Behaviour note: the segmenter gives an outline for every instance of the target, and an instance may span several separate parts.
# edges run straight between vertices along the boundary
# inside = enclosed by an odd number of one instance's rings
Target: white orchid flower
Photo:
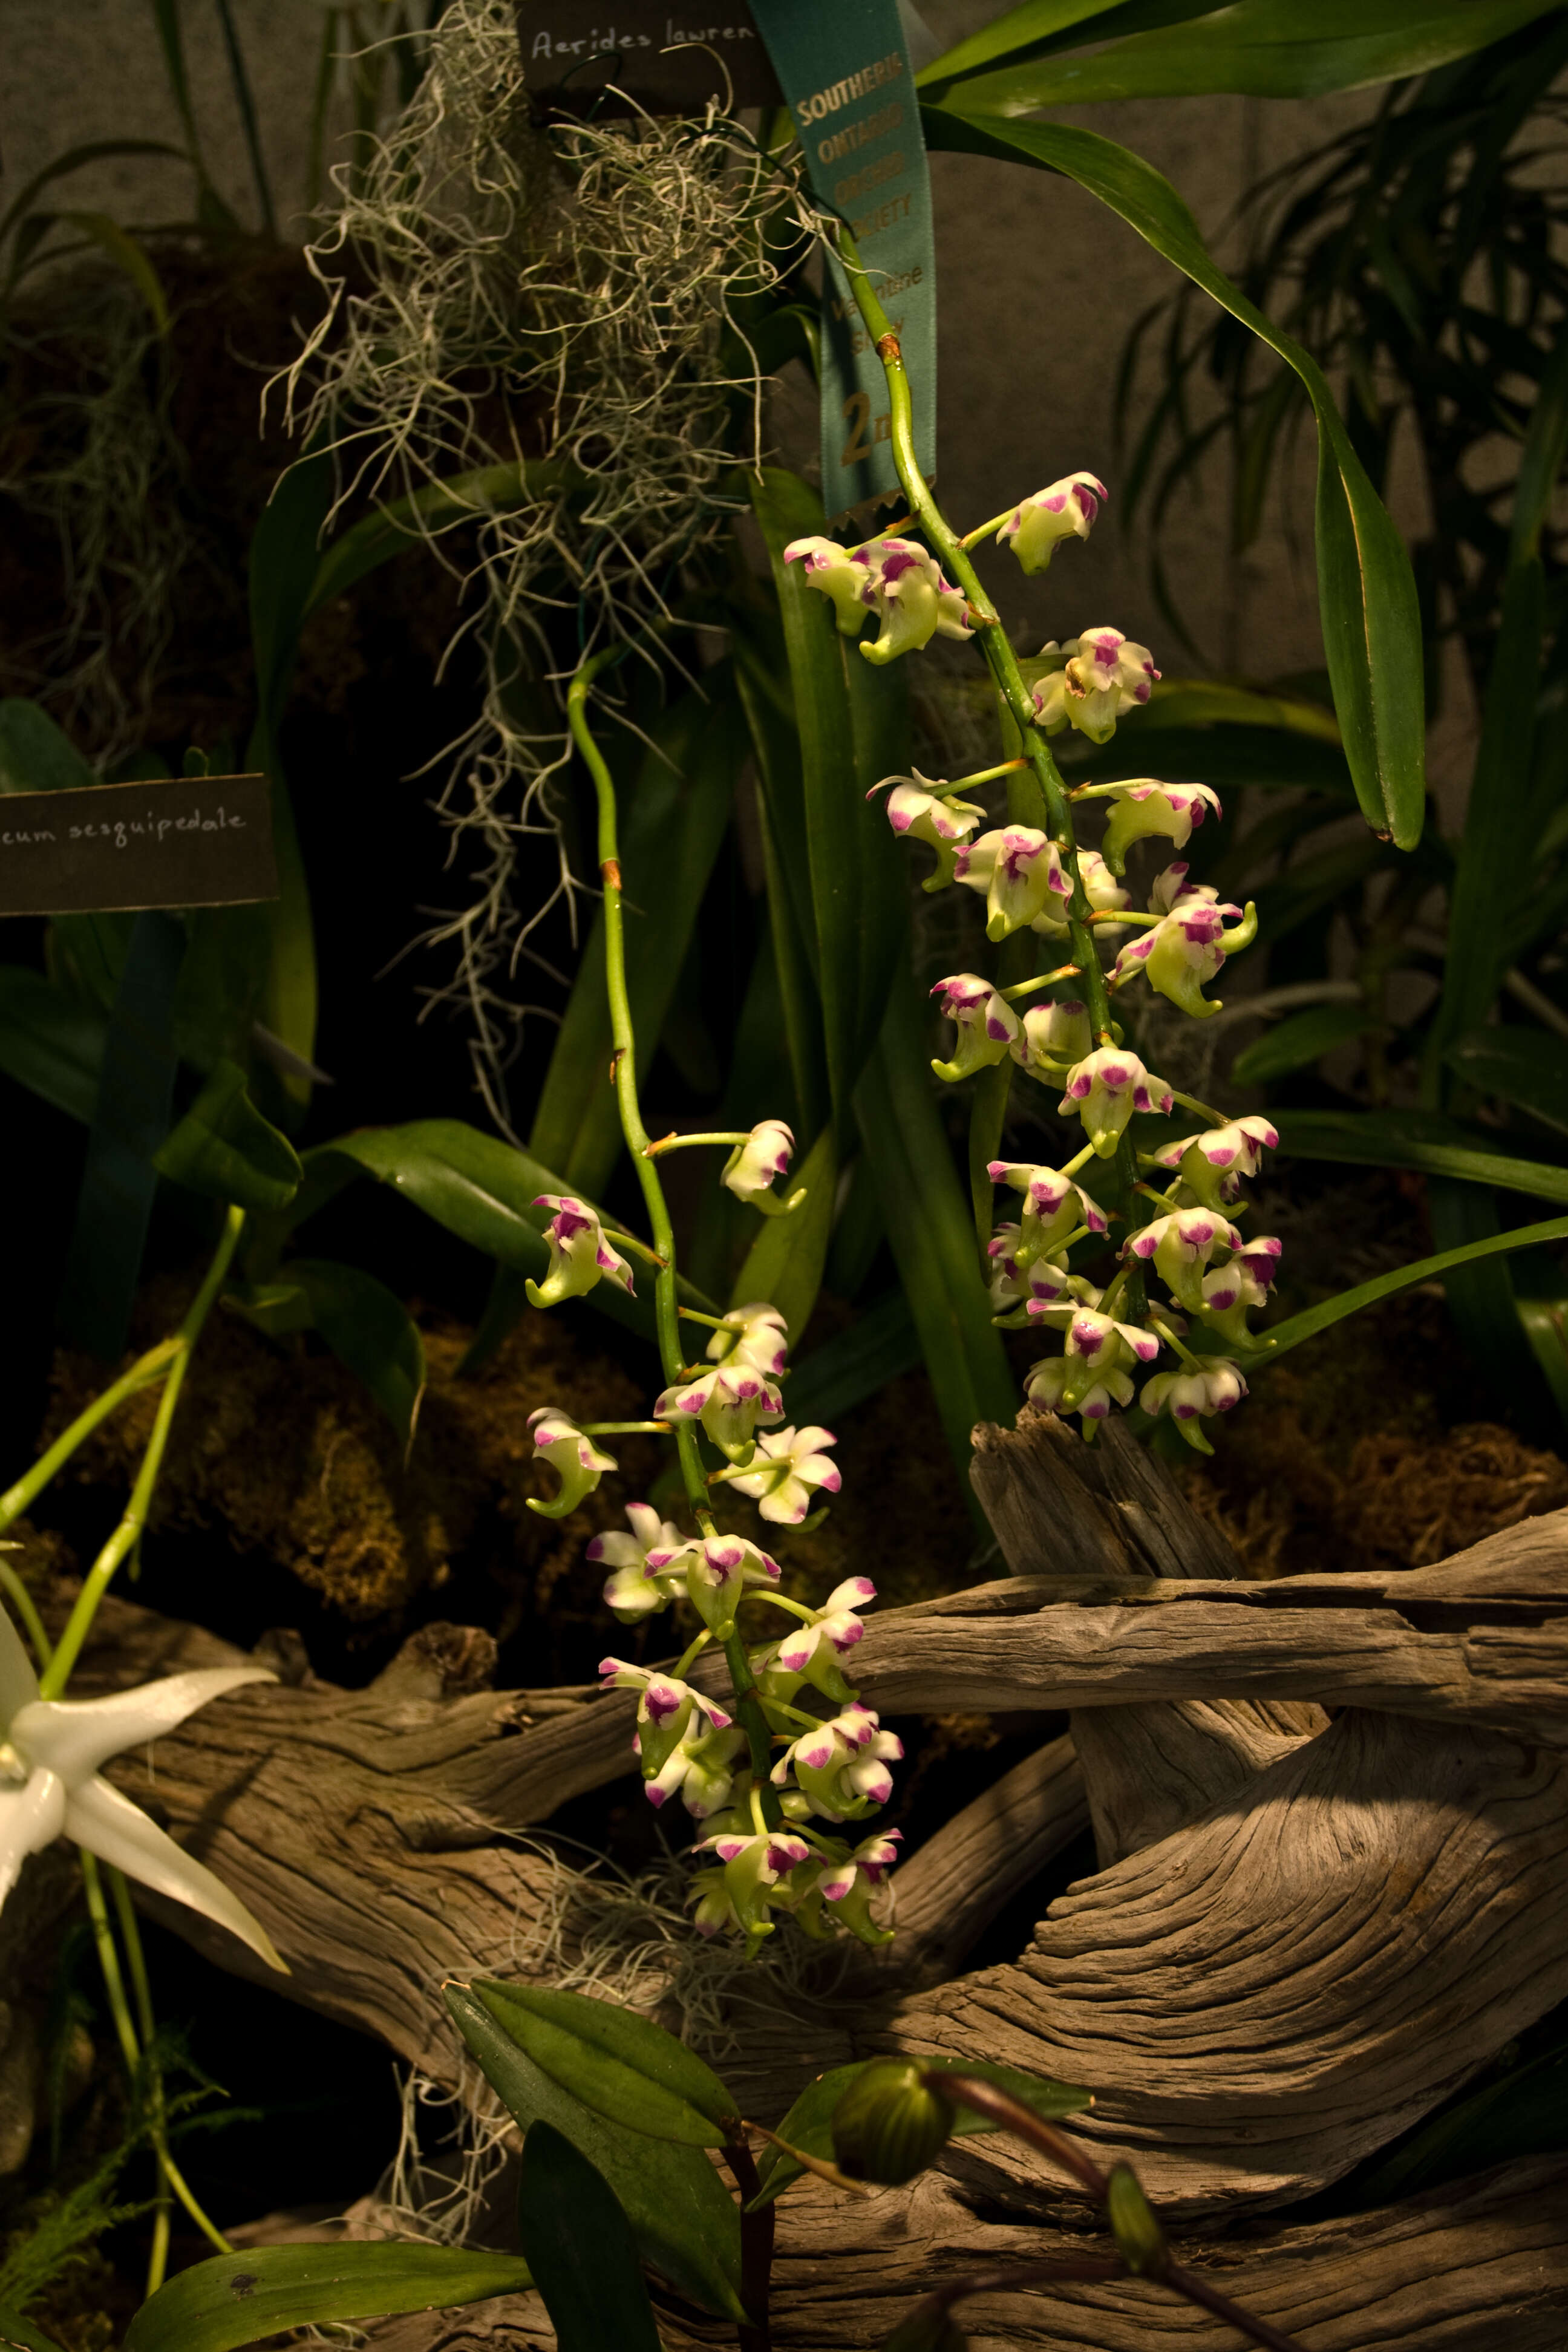
[[[0,1906],[14,1888],[26,1857],[65,1835],[105,1863],[231,1931],[275,1969],[288,1974],[287,1966],[252,1913],[215,1874],[186,1853],[142,1811],[100,1775],[100,1766],[174,1727],[212,1699],[247,1684],[277,1679],[264,1667],[192,1670],[97,1699],[45,1701],[22,1643],[8,1617],[0,1612]]]

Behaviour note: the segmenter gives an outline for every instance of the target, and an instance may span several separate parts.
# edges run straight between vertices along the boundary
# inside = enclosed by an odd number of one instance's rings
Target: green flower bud
[[[840,2097],[832,2117],[832,2135],[836,2161],[848,2177],[897,2186],[914,2177],[929,2164],[949,2137],[956,2117],[952,2102],[925,2081],[923,2066],[917,2061],[891,2057],[871,2061]]]
[[[1162,2228],[1131,2166],[1119,2161],[1110,2172],[1107,2194],[1107,2216],[1121,2258],[1133,2275],[1159,2277],[1166,2266],[1166,2241]]]

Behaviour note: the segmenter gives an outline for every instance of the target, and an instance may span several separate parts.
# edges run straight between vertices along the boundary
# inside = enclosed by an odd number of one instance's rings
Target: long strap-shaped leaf
[[[1346,1112],[1285,1109],[1274,1115],[1283,1157],[1411,1170],[1431,1177],[1504,1189],[1541,1199],[1568,1202],[1568,1171],[1543,1160],[1531,1160],[1482,1147],[1472,1134],[1440,1114],[1400,1111]]]
[[[345,2322],[389,2315],[445,2309],[528,2289],[532,2280],[526,2263],[515,2256],[484,2251],[391,2242],[267,2246],[201,2262],[169,2280],[135,2315],[125,2338],[124,2352],[231,2352],[297,2326]]]
[[[986,119],[930,106],[922,110],[928,146],[988,155],[1061,173],[1081,184],[1285,360],[1303,382],[1320,429],[1316,529],[1321,612],[1327,663],[1346,752],[1362,809],[1374,830],[1410,849],[1420,838],[1425,803],[1423,667],[1420,618],[1414,579],[1405,545],[1362,467],[1322,372],[1304,349],[1270,323],[1211,260],[1186,204],[1154,168],[1110,141],[1073,126]]]

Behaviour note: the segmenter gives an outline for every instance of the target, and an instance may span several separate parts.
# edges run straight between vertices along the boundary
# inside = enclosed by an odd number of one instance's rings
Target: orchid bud
[[[1057,543],[1070,534],[1087,541],[1101,503],[1107,502],[1110,495],[1102,483],[1091,475],[1082,473],[1066,477],[1022,501],[996,535],[998,545],[1010,545],[1026,575],[1035,575],[1047,569]]]
[[[1218,818],[1223,813],[1218,797],[1211,788],[1201,784],[1167,784],[1146,779],[1118,785],[1112,797],[1111,814],[1100,848],[1107,865],[1118,877],[1123,872],[1126,852],[1137,839],[1157,835],[1167,836],[1177,849],[1185,846],[1194,827],[1202,824],[1208,809]]]
[[[531,1433],[535,1459],[544,1459],[558,1474],[561,1485],[553,1503],[527,1496],[528,1507],[540,1516],[554,1518],[566,1517],[597,1486],[602,1475],[617,1468],[616,1460],[598,1447],[563,1413],[554,1407],[541,1407],[529,1415],[527,1426]]]
[[[1163,2231],[1131,2168],[1121,2160],[1112,2167],[1107,2181],[1106,2214],[1117,2249],[1127,2270],[1136,2276],[1160,2278],[1167,2267],[1166,2242]]]
[[[954,863],[954,880],[985,895],[987,905],[986,937],[995,943],[1027,923],[1031,925],[1053,896],[1065,902],[1072,888],[1055,844],[1045,833],[1026,826],[1009,826],[986,833],[959,851]]]
[[[1042,650],[1050,666],[1034,685],[1033,696],[1037,723],[1049,734],[1069,724],[1099,745],[1110,740],[1119,718],[1148,701],[1153,684],[1161,677],[1147,647],[1132,643],[1112,627],[1097,627],[1060,645],[1051,642]]]
[[[1066,1117],[1077,1113],[1098,1156],[1111,1157],[1134,1110],[1169,1114],[1173,1103],[1173,1094],[1166,1082],[1147,1072],[1138,1056],[1122,1048],[1105,1046],[1088,1055],[1069,1071],[1058,1112]]]
[[[1213,1450],[1200,1426],[1200,1417],[1228,1410],[1247,1393],[1247,1383],[1235,1361],[1217,1357],[1205,1360],[1201,1370],[1187,1369],[1158,1375],[1145,1383],[1139,1400],[1143,1411],[1152,1416],[1168,1413],[1186,1443],[1199,1452],[1209,1453]]]
[[[941,1011],[958,1026],[953,1059],[946,1063],[932,1060],[931,1067],[939,1077],[952,1083],[1006,1057],[1022,1034],[1019,1019],[990,982],[974,974],[962,973],[940,981],[930,992],[941,1001]]]
[[[930,789],[931,782],[915,770],[912,779],[889,778],[881,782],[892,786],[885,809],[893,833],[927,843],[937,852],[937,866],[921,885],[924,892],[933,892],[953,880],[957,848],[986,816],[984,808],[952,797],[942,797]]]
[[[753,1127],[745,1141],[733,1148],[721,1172],[721,1181],[739,1200],[768,1215],[786,1214],[800,1205],[807,1195],[803,1188],[784,1200],[771,1191],[773,1178],[786,1176],[795,1142],[792,1129],[781,1119],[768,1118]]]
[[[956,2121],[956,2108],[917,2060],[891,2057],[869,2061],[839,2097],[830,2121],[836,2164],[850,2178],[891,2186],[903,2184],[927,2167],[949,2139]]]
[[[627,1263],[605,1243],[598,1213],[574,1195],[536,1195],[532,1206],[547,1206],[557,1212],[542,1229],[550,1249],[550,1263],[545,1281],[542,1285],[530,1278],[525,1283],[526,1296],[535,1307],[547,1308],[568,1297],[585,1294],[606,1276],[630,1295],[634,1294],[633,1277]]]

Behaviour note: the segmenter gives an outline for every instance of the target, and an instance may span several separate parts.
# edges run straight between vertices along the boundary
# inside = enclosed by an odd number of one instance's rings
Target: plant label
[[[609,86],[651,112],[700,112],[710,99],[738,106],[778,106],[780,86],[751,8],[742,0],[518,0],[517,16],[525,76],[529,89],[552,103],[576,111],[598,103]]]
[[[0,796],[0,915],[34,915],[190,908],[259,902],[278,898],[268,779],[258,774],[232,777],[182,777]]]

